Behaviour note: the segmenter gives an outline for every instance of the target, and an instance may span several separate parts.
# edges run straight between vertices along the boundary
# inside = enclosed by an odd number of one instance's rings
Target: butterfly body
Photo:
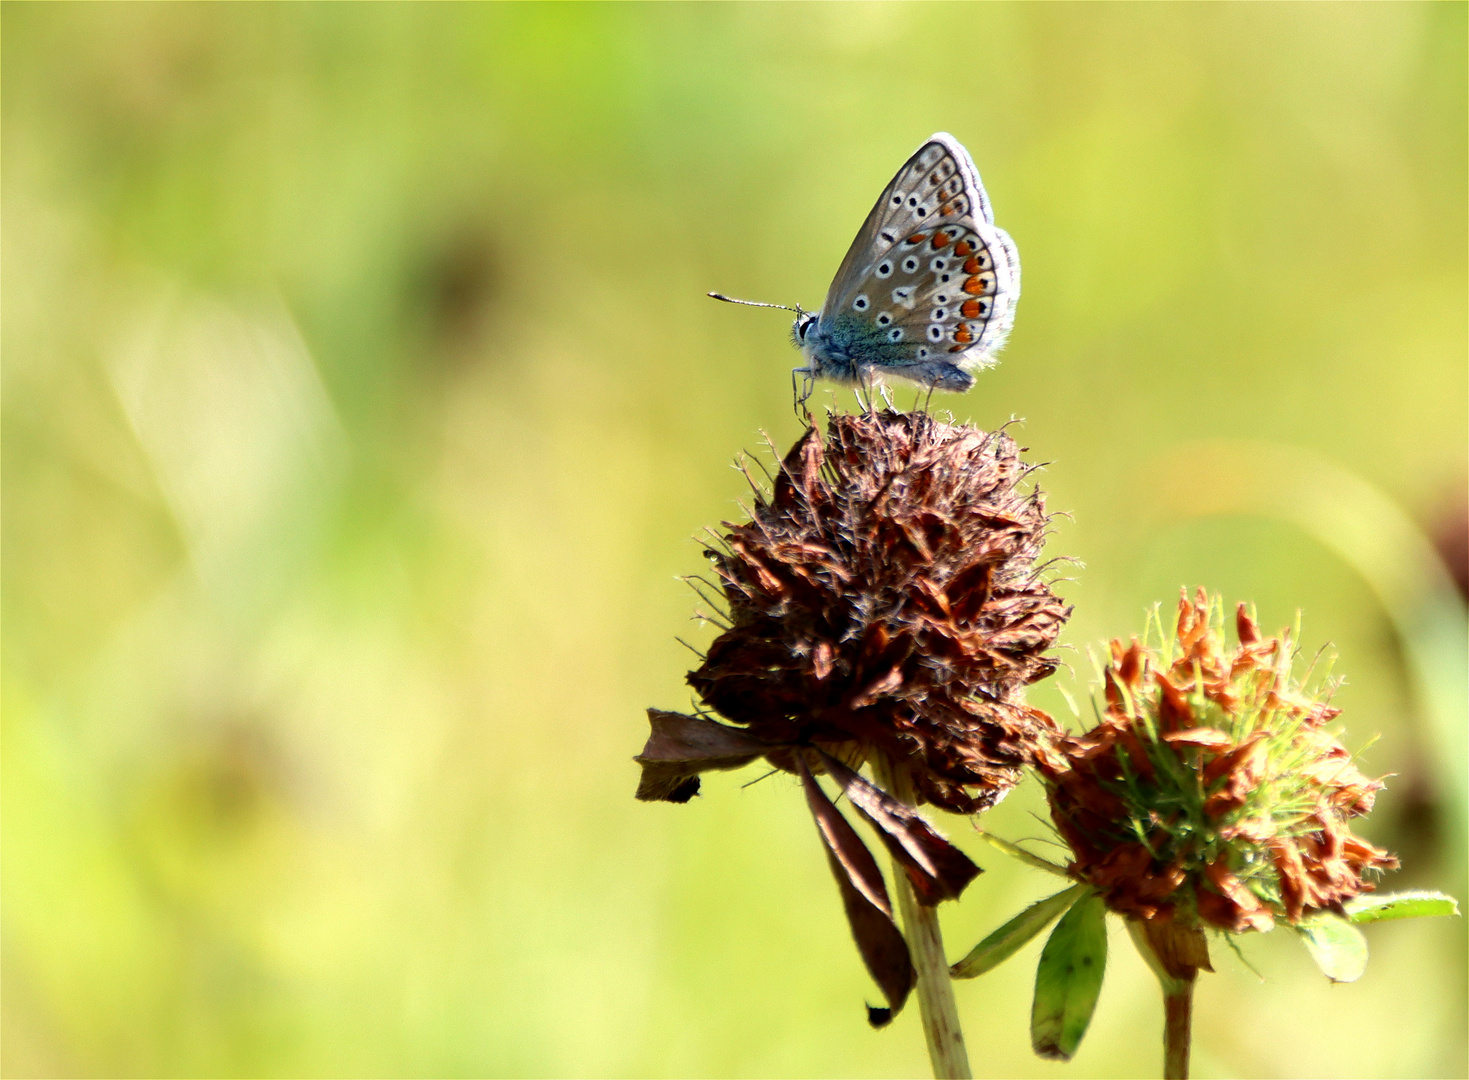
[[[951,136],[939,132],[926,141],[891,181],[856,236],[818,313],[798,312],[792,335],[807,364],[796,373],[846,384],[866,385],[890,375],[938,389],[961,391],[973,386],[971,371],[989,366],[1010,331],[1020,288],[1019,256],[1007,233],[993,225],[989,202],[968,152]]]

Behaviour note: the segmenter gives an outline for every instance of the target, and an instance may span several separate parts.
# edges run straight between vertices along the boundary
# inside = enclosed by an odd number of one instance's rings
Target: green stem
[[[922,1023],[935,1080],[968,1080],[972,1076],[960,1023],[936,910],[918,903],[904,869],[894,861],[893,875],[906,938],[917,975],[916,987]],[[908,806],[917,805],[907,766],[898,766],[883,755],[875,754],[871,762],[877,783],[894,798]]]
[[[1188,1080],[1191,1044],[1191,1012],[1195,980],[1166,980],[1164,987],[1165,1022],[1164,1041],[1164,1080]]]
[[[1159,981],[1163,993],[1165,1012],[1164,1039],[1164,1080],[1188,1080],[1191,1044],[1191,1017],[1194,988],[1199,970],[1210,970],[1206,943],[1198,926],[1183,926],[1173,923],[1147,923],[1134,919],[1126,919],[1126,925],[1140,953]]]

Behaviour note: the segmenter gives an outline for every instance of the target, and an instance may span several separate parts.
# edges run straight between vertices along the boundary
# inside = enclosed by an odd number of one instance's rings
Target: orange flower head
[[[1308,690],[1291,675],[1295,655],[1289,632],[1265,638],[1243,604],[1236,609],[1234,648],[1226,646],[1222,600],[1200,590],[1192,599],[1184,592],[1172,634],[1158,630],[1159,646],[1113,640],[1102,674],[1104,710],[1099,724],[1085,734],[1060,738],[1038,758],[1038,770],[1046,783],[1053,821],[1072,852],[1071,873],[1099,889],[1110,908],[1138,921],[1173,920],[1234,932],[1270,928],[1278,918],[1296,923],[1317,910],[1340,910],[1343,901],[1374,887],[1371,877],[1398,864],[1393,856],[1352,834],[1347,821],[1368,811],[1383,782],[1363,776],[1327,724],[1339,715],[1324,692]]]

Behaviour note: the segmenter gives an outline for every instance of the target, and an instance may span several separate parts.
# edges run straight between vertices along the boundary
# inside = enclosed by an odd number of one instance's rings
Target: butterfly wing
[[[919,381],[961,389],[973,382],[959,370],[943,376],[944,368],[970,369],[988,365],[1010,330],[1020,284],[1018,255],[1007,233],[993,225],[991,206],[967,150],[951,136],[940,132],[931,137],[899,170],[868,216],[835,276],[820,314],[825,324],[858,319],[871,324],[882,345],[874,349],[870,366]]]

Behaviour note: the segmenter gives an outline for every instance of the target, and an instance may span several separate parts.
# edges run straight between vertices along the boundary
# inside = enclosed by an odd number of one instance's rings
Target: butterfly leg
[[[930,383],[924,399],[924,412],[928,411],[931,398],[934,389],[934,385]]]
[[[880,394],[889,411],[896,411],[886,383],[878,383],[878,389]]]
[[[814,389],[814,380],[809,369],[799,367],[792,370],[793,407],[798,417],[803,413],[804,408]],[[797,375],[803,375],[801,388],[797,388]]]

